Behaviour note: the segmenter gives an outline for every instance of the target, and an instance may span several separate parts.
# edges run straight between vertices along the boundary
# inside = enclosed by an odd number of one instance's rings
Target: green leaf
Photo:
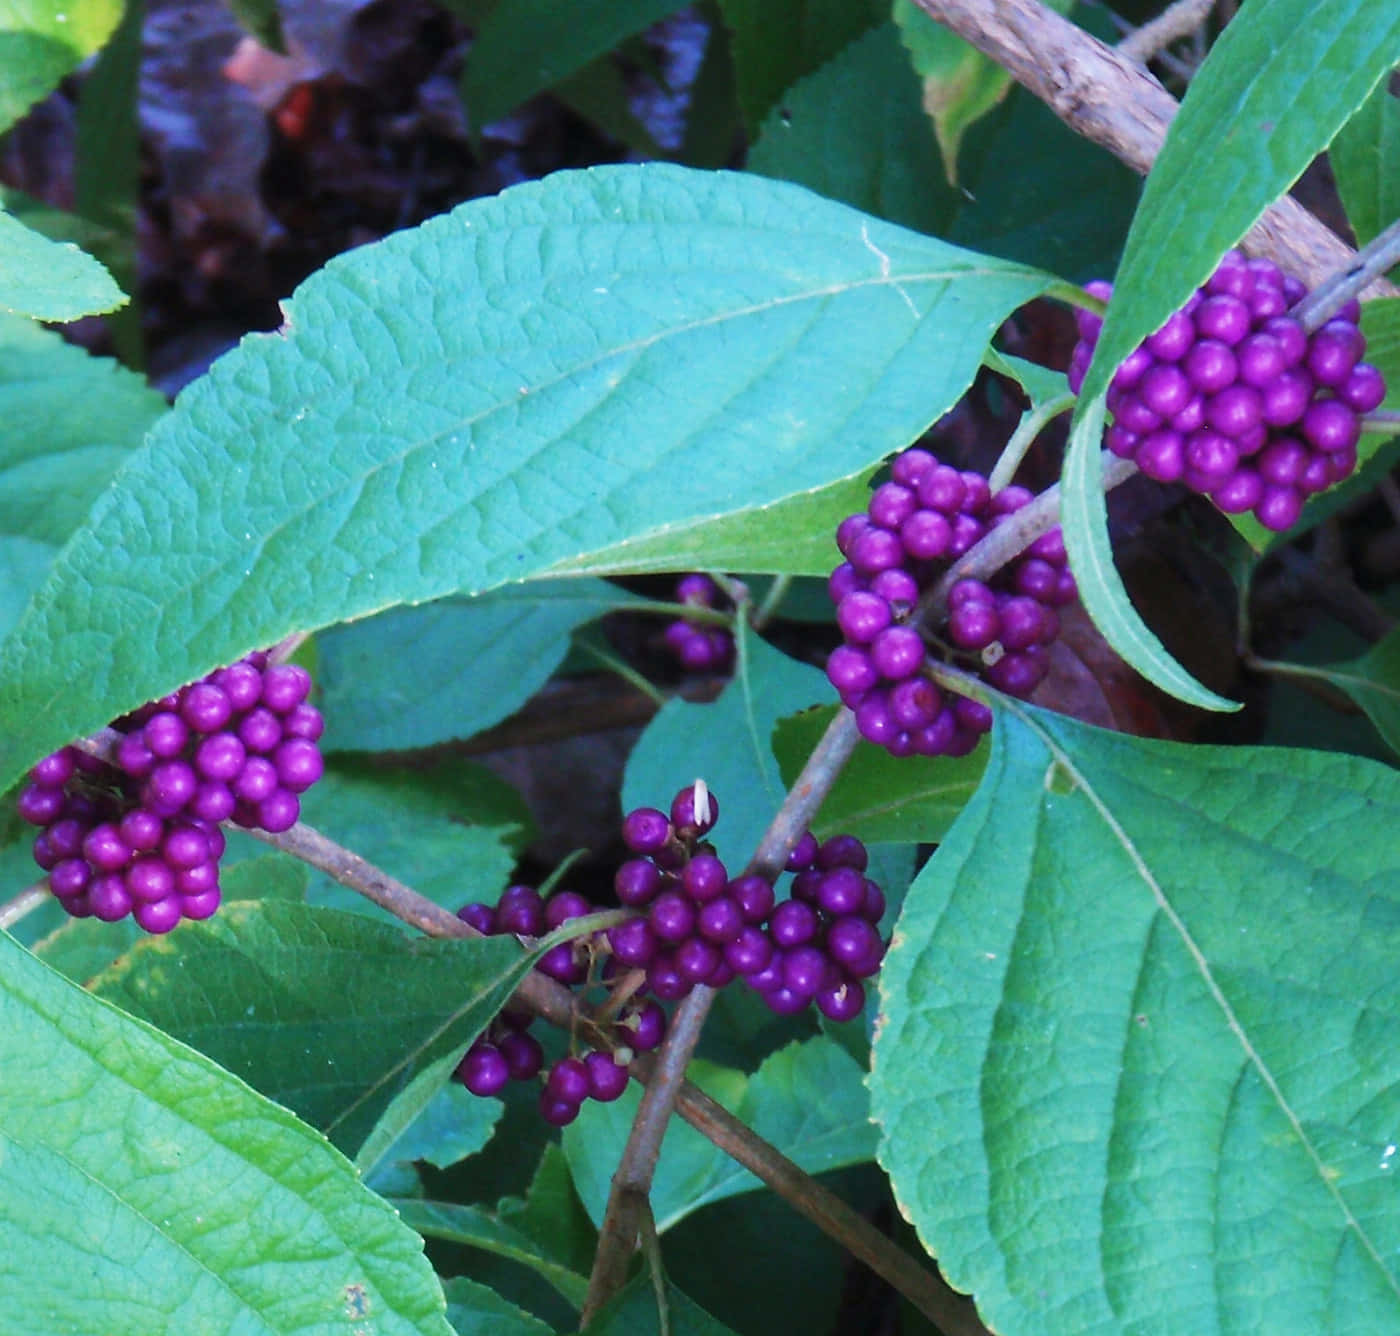
[[[155,1331],[253,1331],[300,1336],[352,1327],[357,1318],[372,1313],[375,1333],[447,1336],[440,1288],[415,1238],[386,1204],[359,1184],[352,1166],[292,1114],[257,1095],[204,1057],[74,987],[0,933],[0,1249],[0,1297],[6,1329],[23,1333],[102,1332],[104,1336],[148,1336]]]
[[[842,1046],[824,1036],[789,1045],[767,1059],[753,1076],[703,1063],[694,1064],[690,1077],[758,1134],[811,1174],[873,1159],[876,1137],[861,1069]],[[764,1187],[761,1182],[688,1125],[673,1120],[666,1132],[650,1199],[657,1229],[663,1232],[703,1206]],[[565,1129],[563,1143],[578,1193],[594,1222],[600,1222],[606,1207],[609,1185],[642,1095],[635,1083],[621,1099],[609,1104],[587,1103],[577,1120]]]
[[[685,0],[511,0],[496,6],[477,31],[469,51],[462,81],[462,95],[476,127],[493,123],[536,94],[545,91],[630,37],[684,7]]]
[[[943,180],[943,164],[920,102],[919,89],[893,23],[886,23],[863,34],[822,67],[787,90],[780,106],[769,113],[746,160],[750,172],[803,184],[818,193],[911,228],[933,234],[942,233],[958,209],[959,198]]]
[[[407,1198],[395,1198],[392,1203],[405,1224],[425,1236],[474,1247],[527,1266],[548,1282],[575,1308],[581,1308],[587,1291],[588,1277],[564,1264],[529,1236],[477,1207]]]
[[[1343,691],[1363,709],[1392,750],[1400,753],[1400,629],[1389,633],[1364,654],[1352,661],[1315,668],[1297,665],[1297,676],[1322,678]]]
[[[324,776],[302,799],[302,819],[438,904],[454,911],[463,904],[482,899],[493,901],[508,879],[529,825],[519,798],[506,784],[482,766],[451,762],[432,769],[419,766],[378,766],[348,757],[336,757]],[[334,882],[325,872],[311,871],[307,897],[315,904],[353,911],[403,928],[400,922],[356,892]]]
[[[140,444],[146,432],[167,412],[166,401],[140,378],[110,359],[93,357],[53,332],[22,318],[0,315],[0,419],[7,425],[0,441],[0,534],[20,536],[53,545],[61,544],[78,527],[123,460]]]
[[[287,301],[284,331],[250,336],[187,390],[99,502],[0,655],[0,785],[49,749],[260,644],[402,603],[486,590],[672,525],[756,507],[848,477],[910,441],[954,403],[973,378],[991,334],[1010,311],[1052,284],[1049,278],[889,226],[782,182],[652,164],[558,174],[487,198],[334,260]],[[79,699],[65,687],[77,677],[88,685]]]
[[[1081,395],[1073,423],[1061,481],[1060,518],[1070,564],[1078,586],[1080,599],[1099,631],[1123,659],[1161,689],[1186,702],[1209,710],[1236,711],[1239,705],[1207,689],[1176,662],[1134,609],[1115,567],[1108,532],[1100,450],[1105,413],[1103,397],[1087,400]]]
[[[663,1325],[654,1282],[650,1275],[644,1273],[631,1280],[595,1317],[582,1332],[580,1336],[736,1336],[732,1329],[717,1320],[668,1281],[664,1282],[665,1321]]]
[[[972,1293],[988,1326],[1008,1333],[1142,1330],[1240,1332],[1330,1330],[1341,1311],[1353,1331],[1388,1331],[1400,1323],[1400,1200],[1394,1172],[1400,1095],[1394,962],[1400,949],[1400,775],[1360,758],[1284,749],[1187,747],[1104,732],[1020,705],[1000,710],[983,787],[910,890],[880,982],[884,1006],[871,1079],[872,1109],[882,1129],[880,1155],[902,1208],[954,1287]]]
[[[0,0],[0,133],[17,121],[31,106],[57,87],[59,81],[106,41],[118,23],[124,8],[120,0]]]
[[[339,750],[404,750],[472,736],[510,715],[543,685],[566,656],[573,629],[637,600],[624,590],[597,580],[547,580],[511,587],[471,599],[448,599],[417,608],[393,609],[374,618],[331,629],[318,636],[318,676],[328,744]]]
[[[553,1329],[520,1308],[501,1297],[496,1292],[465,1277],[455,1277],[444,1284],[447,1306],[447,1317],[458,1336],[554,1336]]]
[[[623,778],[622,811],[644,806],[667,809],[675,793],[698,778],[704,779],[719,802],[720,819],[709,838],[734,875],[747,863],[786,792],[770,742],[778,719],[798,709],[832,700],[835,692],[819,669],[793,661],[741,626],[736,629],[737,659],[733,679],[716,701],[700,705],[676,698],[668,702],[649,724],[631,752]]]
[[[854,475],[812,490],[797,493],[775,502],[678,525],[556,564],[551,571],[602,574],[656,572],[697,569],[827,577],[839,558],[833,534],[840,521],[853,512],[864,510],[869,500],[869,467]]]
[[[54,322],[71,321],[86,315],[109,311],[128,301],[101,263],[70,243],[50,241],[5,213],[0,211],[0,312]]]
[[[838,833],[851,833],[867,843],[937,842],[941,840],[979,785],[986,757],[985,743],[965,758],[892,757],[881,748],[861,743],[842,770],[813,823],[812,830],[821,840]],[[784,785],[791,786],[837,712],[836,706],[809,710],[779,721],[772,738]]]
[[[280,13],[277,0],[228,0],[229,8],[243,30],[251,35],[264,47],[274,52],[285,54],[286,50]]]
[[[1328,156],[1345,209],[1358,244],[1364,246],[1400,215],[1400,102],[1390,91],[1384,79],[1333,139]]]
[[[1003,353],[993,348],[984,353],[984,363],[987,368],[1016,382],[1031,401],[1033,409],[1061,397],[1067,392],[1068,386],[1065,374],[1015,356]]]
[[[830,60],[864,32],[888,18],[888,0],[769,0],[718,0],[729,33],[740,109],[751,135],[792,85]]]
[[[320,1129],[349,1154],[358,1149],[389,1102],[423,1065],[463,1049],[499,1010],[534,959],[513,939],[447,940],[409,937],[357,915],[287,902],[259,901],[228,904],[210,921],[184,923],[169,936],[144,942],[91,984],[94,992],[188,1043]]]
[[[57,549],[50,543],[8,534],[0,534],[0,641],[4,638],[18,621],[31,597],[46,577]],[[0,490],[4,485],[4,479],[0,476]]]
[[[389,1109],[366,1139],[356,1156],[356,1166],[373,1184],[372,1169],[380,1163],[388,1167],[398,1164],[424,1161],[440,1169],[445,1169],[480,1151],[491,1138],[504,1107],[499,1100],[477,1097],[456,1082],[441,1083],[416,1116],[400,1128],[386,1128]],[[427,1073],[420,1073],[415,1083]],[[388,1144],[379,1145],[380,1138]]]

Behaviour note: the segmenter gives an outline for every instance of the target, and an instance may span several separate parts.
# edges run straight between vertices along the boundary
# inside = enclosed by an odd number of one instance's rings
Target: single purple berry
[[[762,992],[763,1000],[770,1010],[781,1016],[795,1015],[806,1009],[812,998],[796,992],[784,985]]]
[[[245,660],[216,671],[212,678],[212,683],[224,691],[234,711],[240,712],[252,709],[260,699],[262,687],[262,673]]]
[[[772,960],[774,951],[770,938],[757,927],[749,926],[742,929],[738,936],[723,946],[724,959],[739,976],[746,976],[755,974],[768,967]]]
[[[544,1088],[551,1096],[580,1104],[589,1094],[589,1083],[587,1069],[582,1060],[571,1057],[563,1057],[554,1064],[547,1076]]]
[[[484,935],[494,935],[494,908],[481,902],[472,902],[461,907],[457,912],[457,917]]]
[[[867,918],[852,915],[838,918],[827,927],[825,938],[826,949],[832,959],[844,966],[859,963],[880,950],[881,944],[878,932]]]
[[[869,694],[856,706],[854,712],[857,727],[862,737],[877,745],[887,746],[901,731],[890,712],[887,699],[882,691]]]
[[[1269,426],[1287,426],[1299,421],[1311,401],[1314,386],[1311,376],[1300,368],[1283,373],[1263,391],[1262,421]]]
[[[588,973],[586,958],[582,958],[575,941],[561,943],[551,948],[541,956],[535,967],[541,973],[562,984],[572,986],[584,982]]]
[[[1211,499],[1220,510],[1230,514],[1241,513],[1251,510],[1258,501],[1263,489],[1263,483],[1260,474],[1252,468],[1241,467],[1219,487],[1210,493]]]
[[[1344,384],[1365,352],[1366,340],[1354,324],[1334,318],[1312,333],[1305,358],[1305,365],[1316,382],[1329,388],[1336,388]]]
[[[141,737],[147,749],[157,758],[167,760],[179,756],[189,739],[189,728],[176,713],[162,711],[151,716],[141,729]]]
[[[631,967],[644,967],[650,964],[656,954],[656,940],[646,919],[638,917],[616,925],[607,931],[607,939],[615,958],[624,965]]]
[[[812,941],[817,934],[819,924],[818,915],[811,905],[801,901],[789,900],[776,906],[770,917],[769,932],[775,945],[784,949],[797,947]]]
[[[149,775],[155,767],[157,759],[145,744],[139,733],[131,733],[123,737],[117,745],[114,759],[118,768],[125,774],[134,778],[143,778]]]
[[[264,671],[261,690],[261,703],[276,714],[285,715],[307,699],[312,685],[309,673],[300,665],[287,663],[271,665]]]
[[[1310,452],[1302,442],[1293,437],[1281,436],[1273,439],[1259,454],[1255,465],[1267,485],[1290,487],[1297,484],[1308,464]]]
[[[1302,415],[1301,432],[1316,449],[1329,453],[1353,448],[1359,439],[1360,430],[1356,415],[1346,404],[1336,399],[1313,401]]]
[[[79,819],[68,817],[55,822],[46,832],[47,842],[56,858],[73,857],[80,855],[88,831],[91,827]]]
[[[1195,327],[1202,337],[1219,341],[1232,347],[1242,341],[1251,332],[1252,314],[1248,305],[1236,297],[1220,294],[1207,297],[1194,312]]]
[[[994,604],[965,602],[955,606],[951,606],[947,626],[948,637],[957,647],[970,651],[980,651],[995,641],[1001,630],[1000,617]]]
[[[133,900],[121,877],[115,874],[107,874],[93,880],[87,892],[87,903],[90,913],[104,922],[117,922],[133,911]],[[149,931],[166,931],[161,928],[150,928]],[[178,912],[174,921],[178,923]]]
[[[647,969],[647,984],[656,997],[665,1001],[677,1001],[689,994],[694,984],[680,972],[673,955],[659,951]]]
[[[684,830],[695,835],[703,835],[713,828],[719,817],[719,806],[716,796],[700,781],[679,791],[673,799],[670,810],[671,823],[677,831]]]
[[[35,784],[44,787],[61,790],[74,775],[76,768],[74,761],[75,751],[70,748],[64,748],[43,758],[32,767],[29,773],[29,779]]]
[[[810,1001],[827,981],[830,963],[821,949],[812,945],[803,945],[784,952],[782,966],[783,985],[796,994]]]
[[[906,554],[915,561],[927,561],[940,559],[948,553],[952,545],[954,533],[952,526],[944,514],[932,508],[922,508],[912,513],[899,528],[899,539]]]
[[[746,921],[751,924],[762,923],[772,911],[775,901],[773,886],[766,879],[756,874],[745,874],[730,882],[727,894],[739,907]]]
[[[1196,332],[1191,317],[1182,310],[1171,315],[1160,329],[1145,341],[1145,345],[1154,356],[1164,362],[1174,362],[1183,357],[1196,341]]]
[[[818,903],[821,909],[831,915],[838,916],[858,913],[865,900],[865,879],[860,870],[850,867],[837,867],[825,874],[818,892]]]
[[[210,682],[198,682],[184,689],[180,694],[179,715],[186,725],[197,734],[211,735],[223,728],[232,715],[233,707],[227,693]]]
[[[684,941],[693,933],[695,924],[695,907],[688,897],[678,890],[667,890],[658,895],[649,908],[647,919],[653,933],[660,941],[673,944]]]
[[[519,1030],[510,1030],[497,1041],[497,1047],[506,1064],[511,1080],[522,1081],[533,1079],[543,1067],[544,1055],[541,1045],[532,1035]]]
[[[1260,392],[1251,386],[1235,384],[1214,395],[1206,402],[1206,419],[1214,429],[1227,436],[1239,438],[1260,422],[1263,414],[1264,402]]]
[[[620,865],[614,876],[614,889],[621,904],[633,908],[641,908],[649,904],[656,896],[662,886],[662,874],[652,862],[646,859],[632,859]]]
[[[582,1101],[574,1102],[563,1098],[550,1095],[547,1089],[542,1089],[539,1096],[538,1107],[541,1118],[548,1124],[558,1127],[568,1126],[576,1120],[580,1111]]]
[[[917,491],[921,505],[950,517],[970,508],[968,483],[961,472],[939,462],[918,481]]]
[[[863,904],[859,912],[861,917],[874,924],[879,924],[883,917],[886,909],[886,899],[880,887],[874,881],[867,878],[865,882],[865,891]]]
[[[1038,602],[1028,597],[1018,595],[1003,599],[998,610],[1001,626],[999,640],[1007,650],[1021,650],[1051,638],[1046,634],[1050,626],[1048,618],[1053,615]]]
[[[1303,497],[1300,491],[1293,486],[1266,484],[1259,499],[1254,508],[1255,517],[1262,526],[1273,532],[1282,532],[1297,522],[1302,509]]]
[[[179,825],[166,834],[161,849],[162,858],[174,869],[187,869],[208,862],[210,855],[209,841],[202,831],[189,825]]]
[[[592,1051],[584,1059],[589,1081],[589,1095],[598,1102],[611,1102],[621,1097],[628,1085],[630,1078],[626,1066],[618,1063],[610,1053]]]
[[[844,645],[833,650],[827,661],[827,675],[832,684],[842,696],[861,694],[874,688],[879,683],[879,675],[869,655],[863,651]]]
[[[872,524],[868,515],[862,512],[848,516],[838,524],[835,534],[835,542],[840,552],[849,559],[850,550],[855,542]]]
[[[986,670],[985,677],[990,684],[1009,695],[1024,698],[1029,696],[1044,678],[1048,667],[1042,658],[1037,656],[1033,650],[1008,652]]]
[[[211,822],[220,822],[230,819],[236,809],[237,801],[227,784],[207,779],[198,785],[188,807],[189,812],[199,819]]]
[[[31,783],[22,790],[17,801],[17,810],[20,817],[31,825],[46,826],[58,819],[64,808],[65,798],[62,789]]]
[[[219,866],[216,860],[212,859],[191,867],[178,869],[175,873],[174,883],[176,891],[183,897],[197,896],[218,887],[219,883]]]
[[[1203,428],[1190,436],[1186,444],[1185,455],[1185,467],[1209,481],[1208,490],[1224,481],[1236,468],[1239,458],[1238,447],[1231,439],[1213,430]]]
[[[789,854],[785,864],[785,870],[794,873],[804,871],[812,866],[818,851],[818,841],[811,831],[805,831]]]
[[[221,904],[221,891],[217,885],[206,891],[190,894],[181,894],[179,898],[182,916],[190,920],[201,921],[212,917]]]
[[[1179,432],[1162,430],[1145,435],[1134,458],[1143,473],[1158,482],[1171,483],[1180,480],[1185,467],[1184,441]]]
[[[554,894],[544,903],[544,925],[546,932],[555,929],[567,922],[587,915],[593,912],[593,907],[587,899],[579,893],[570,891],[561,891]]]
[[[836,614],[837,622],[846,641],[853,644],[868,645],[883,631],[890,626],[893,619],[890,605],[875,593],[860,591],[848,595],[838,606]]]
[[[324,774],[324,763],[317,745],[308,739],[286,739],[277,746],[271,757],[281,785],[293,793],[300,794],[310,788]]]
[[[721,963],[723,958],[719,947],[698,937],[692,937],[678,945],[674,953],[675,966],[680,975],[691,984],[702,983]]]
[[[622,825],[622,838],[627,847],[636,853],[645,854],[653,853],[662,848],[671,837],[671,827],[668,817],[657,809],[644,807],[636,809],[625,816]]]
[[[153,934],[163,934],[172,930],[179,922],[183,914],[183,908],[180,897],[176,894],[170,894],[166,898],[153,901],[136,901],[131,912],[136,922],[146,931]]]
[[[862,841],[850,834],[839,834],[831,837],[821,844],[816,855],[816,866],[823,871],[841,867],[850,867],[862,872],[868,867],[868,853]]]
[[[230,786],[236,798],[251,804],[258,804],[280,788],[276,768],[270,760],[261,756],[251,756],[246,759],[242,768]],[[159,771],[153,773],[152,783]]]
[[[1182,366],[1193,387],[1204,395],[1211,395],[1234,383],[1238,374],[1238,365],[1235,352],[1227,345],[1215,340],[1203,340],[1192,348],[1182,362]]]
[[[1257,388],[1263,389],[1274,381],[1288,367],[1284,349],[1280,342],[1268,334],[1263,332],[1250,335],[1237,346],[1236,351],[1239,363],[1239,378],[1244,382]]]
[[[55,863],[49,874],[49,883],[52,893],[61,899],[67,899],[80,894],[86,890],[94,879],[92,866],[85,858],[65,858]]]
[[[916,487],[922,478],[939,466],[936,457],[930,453],[918,448],[911,448],[902,452],[892,461],[891,473],[894,480],[906,486]]]
[[[895,532],[872,524],[854,540],[847,557],[857,571],[868,577],[902,564],[904,557],[904,549],[899,537]]]
[[[166,761],[155,766],[147,777],[143,791],[143,801],[159,815],[170,816],[180,811],[193,797],[199,781],[192,767],[184,761]]]
[[[852,979],[844,979],[835,985],[818,990],[815,1000],[818,1009],[828,1018],[838,1023],[852,1020],[859,1016],[865,1006],[865,989],[859,981]]]
[[[283,738],[302,738],[313,742],[319,740],[324,730],[324,720],[319,710],[312,706],[304,704],[296,707],[282,719]]]
[[[867,506],[867,512],[874,523],[883,528],[896,531],[916,509],[918,504],[916,491],[897,482],[887,482],[876,488]]]
[[[916,603],[921,592],[918,583],[908,571],[903,569],[891,569],[880,573],[870,581],[870,592],[883,599],[898,613],[902,610],[906,611]]]
[[[1359,413],[1368,413],[1379,407],[1386,397],[1386,386],[1382,374],[1375,366],[1363,362],[1356,365],[1346,380],[1337,390],[1337,397],[1349,407]]]
[[[888,707],[892,717],[899,727],[910,730],[926,727],[937,715],[943,703],[939,689],[926,678],[918,677],[900,682],[893,686],[888,693]]]
[[[217,733],[202,740],[196,748],[193,760],[196,772],[208,779],[227,783],[237,778],[247,759],[247,750],[239,738],[229,733]]]
[[[682,887],[691,900],[698,904],[702,904],[724,894],[729,881],[728,874],[722,862],[715,855],[702,853],[693,856],[682,872]]]
[[[267,753],[273,751],[282,739],[282,727],[279,717],[269,709],[259,706],[242,717],[237,726],[237,736],[251,753]]]
[[[514,885],[507,888],[499,898],[494,917],[495,933],[528,936],[540,936],[544,929],[544,906],[541,898],[534,888],[523,885]]]
[[[1181,369],[1169,363],[1161,363],[1151,369],[1144,377],[1138,389],[1139,395],[1150,410],[1162,417],[1170,417],[1185,407],[1192,395],[1192,383]]]
[[[493,1096],[500,1092],[509,1081],[509,1071],[504,1058],[495,1045],[478,1040],[468,1050],[454,1071],[455,1078],[474,1095],[485,1097]]]
[[[666,1033],[666,1014],[655,1001],[646,1000],[637,1010],[624,1014],[618,1029],[628,1036],[628,1043],[637,1052],[650,1051],[660,1044]]]
[[[726,894],[703,904],[697,914],[696,925],[698,933],[710,942],[722,945],[736,939],[746,925],[746,918],[738,903]]]

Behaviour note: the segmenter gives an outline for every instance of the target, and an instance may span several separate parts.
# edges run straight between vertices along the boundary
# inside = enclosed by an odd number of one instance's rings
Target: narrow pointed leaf
[[[461,1276],[448,1280],[444,1286],[447,1303],[447,1317],[458,1336],[555,1336],[554,1330],[538,1319],[502,1297],[488,1287]]]
[[[6,130],[36,102],[47,95],[83,60],[101,47],[114,30],[123,12],[122,0],[6,0],[0,7],[0,132]]]
[[[105,1336],[147,1336],[156,1331],[246,1331],[291,1336],[353,1329],[357,1317],[372,1316],[375,1332],[390,1336],[448,1336],[440,1288],[416,1238],[321,1136],[192,1050],[68,983],[0,932],[0,1237],[0,1305],[6,1329],[17,1333],[100,1332]]]
[[[290,902],[236,902],[205,923],[186,923],[165,938],[149,939],[93,982],[93,991],[188,1043],[319,1128],[348,1153],[357,1151],[384,1109],[422,1066],[464,1049],[507,999],[533,960],[513,938],[462,940],[413,938],[360,916]]]
[[[1384,79],[1334,138],[1328,156],[1348,218],[1359,245],[1366,244],[1400,216],[1400,101],[1391,92]]]
[[[900,1203],[954,1287],[973,1293],[988,1325],[1007,1334],[1137,1330],[1314,1331],[1391,1329],[1400,1321],[1400,1184],[1395,1172],[1400,1110],[1400,1045],[1393,963],[1400,948],[1400,854],[1391,835],[1400,816],[1400,776],[1361,758],[1285,749],[1188,747],[1119,736],[1020,706],[1000,712],[983,787],[909,892],[881,978],[883,1020],[875,1044],[871,1107],[882,1128],[880,1155]]]
[[[259,644],[403,603],[492,588],[667,526],[755,507],[847,477],[907,443],[948,408],[971,381],[992,332],[1009,311],[1051,285],[1046,276],[903,231],[781,182],[653,164],[564,173],[487,198],[334,260],[288,300],[283,331],[249,337],[184,394],[103,496],[0,655],[0,784],[47,750]],[[89,685],[79,701],[63,688],[78,676]]]

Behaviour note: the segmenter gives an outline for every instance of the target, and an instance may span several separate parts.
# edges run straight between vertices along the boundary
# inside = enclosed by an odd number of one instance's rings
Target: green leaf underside
[[[880,1156],[902,1205],[955,1287],[971,1291],[994,1329],[1054,1333],[1145,1329],[1235,1332],[1331,1330],[1389,1330],[1400,1321],[1400,1214],[1395,1173],[1400,1112],[1400,1064],[1393,962],[1400,945],[1400,859],[1390,835],[1400,814],[1400,783],[1393,771],[1356,758],[1283,749],[1182,747],[1103,732],[1022,707],[1000,714],[983,787],[910,891],[882,977],[883,1016],[871,1080],[873,1113],[883,1128]]]
[[[404,1223],[424,1236],[478,1248],[529,1267],[555,1288],[564,1299],[575,1307],[581,1307],[587,1290],[588,1277],[570,1268],[528,1235],[480,1207],[407,1198],[395,1198],[393,1203]]]
[[[0,7],[0,133],[7,129],[35,103],[52,91],[80,62],[103,45],[117,25],[123,10],[122,0],[6,0]]]
[[[372,1314],[375,1332],[447,1336],[440,1289],[416,1239],[320,1136],[201,1056],[76,988],[0,934],[0,1219],[0,1305],[6,1329],[19,1333],[100,1332],[105,1336],[145,1336],[164,1330],[306,1334],[351,1330],[356,1312]]]
[[[469,51],[462,83],[463,97],[476,127],[491,124],[534,95],[552,87],[631,36],[685,6],[686,0],[514,0],[498,5],[478,28]]]
[[[422,1160],[442,1170],[480,1151],[491,1139],[504,1108],[500,1100],[472,1095],[461,1083],[446,1080],[450,1072],[443,1075],[428,1098],[406,1110],[407,1116],[390,1119],[399,1101],[395,1100],[356,1153],[356,1166],[368,1179],[372,1168],[382,1162],[387,1166]],[[426,1069],[413,1079],[415,1083],[431,1075]],[[379,1144],[370,1145],[379,1137]]]
[[[499,1009],[530,964],[515,939],[453,940],[412,938],[360,916],[285,901],[236,902],[205,923],[187,923],[165,938],[147,940],[92,983],[93,991],[196,1048],[323,1131],[348,1154],[357,1150],[390,1100],[426,1064],[462,1050]]]
[[[1105,416],[1103,399],[1089,401],[1081,397],[1071,432],[1063,471],[1060,518],[1070,565],[1078,585],[1079,597],[1096,626],[1121,657],[1156,685],[1181,700],[1208,709],[1234,711],[1240,706],[1203,686],[1172,658],[1163,645],[1134,610],[1114,564],[1108,532],[1106,502],[1102,487],[1102,458],[1099,450]]]
[[[1113,370],[1205,280],[1223,253],[1298,176],[1370,92],[1400,50],[1400,10],[1368,0],[1266,0],[1249,6],[1225,29],[1194,78],[1146,183],[1115,283],[1115,291],[1081,395],[1064,474],[1063,530],[1082,598],[1098,628],[1125,659],[1162,689],[1188,702],[1215,709],[1235,708],[1185,674],[1137,616],[1111,564],[1097,453],[1102,431],[1102,402]]]
[[[47,321],[71,321],[86,315],[108,312],[128,301],[101,263],[70,243],[51,241],[0,211],[0,312]],[[0,51],[4,35],[0,34]]]
[[[544,684],[567,654],[573,629],[636,600],[626,590],[594,580],[557,580],[506,588],[472,599],[449,599],[415,608],[396,608],[369,619],[326,631],[317,638],[319,705],[326,720],[327,739],[338,750],[411,749],[471,736],[509,716]]]
[[[830,702],[836,693],[819,669],[790,659],[742,626],[735,629],[738,649],[733,679],[716,701],[700,705],[677,698],[668,702],[648,725],[629,756],[623,779],[622,811],[648,806],[667,810],[674,794],[698,778],[705,781],[718,800],[721,817],[708,837],[734,876],[747,863],[786,793],[771,746],[772,732],[781,716],[812,704]]]
[[[1344,206],[1358,244],[1365,245],[1400,215],[1400,104],[1383,79],[1332,141],[1328,156]]]
[[[873,1159],[876,1133],[871,1122],[862,1071],[847,1051],[831,1039],[823,1037],[789,1045],[768,1058],[753,1076],[703,1063],[695,1065],[690,1076],[709,1094],[810,1174]],[[663,1232],[703,1206],[763,1187],[762,1183],[688,1125],[674,1119],[667,1130],[650,1199],[658,1230]],[[565,1130],[563,1143],[578,1193],[595,1224],[602,1220],[610,1183],[641,1097],[635,1082],[622,1099],[610,1104],[587,1103],[578,1119]]]
[[[654,1279],[645,1272],[635,1278],[605,1306],[583,1331],[582,1336],[735,1336],[734,1332],[707,1312],[668,1281],[664,1282],[666,1325],[661,1324]]]
[[[779,182],[651,164],[566,173],[510,190],[334,260],[289,299],[284,332],[251,336],[188,389],[100,501],[0,656],[0,783],[48,749],[259,644],[402,603],[485,590],[681,521],[758,506],[847,477],[907,443],[957,400],[1003,316],[1048,286],[1046,277],[905,232]],[[90,683],[80,703],[65,688],[77,676]]]
[[[770,112],[746,161],[747,170],[769,177],[797,182],[823,195],[919,231],[940,234],[957,210],[958,198],[944,180],[942,159],[922,107],[919,86],[893,23],[885,23],[859,37],[819,70],[786,91],[781,106]]]
[[[985,744],[964,758],[893,757],[880,748],[862,743],[842,770],[813,823],[812,830],[822,840],[839,833],[853,834],[867,843],[938,842],[978,788],[986,758]],[[784,783],[790,787],[837,712],[835,707],[823,707],[783,719],[778,724],[772,740]]]

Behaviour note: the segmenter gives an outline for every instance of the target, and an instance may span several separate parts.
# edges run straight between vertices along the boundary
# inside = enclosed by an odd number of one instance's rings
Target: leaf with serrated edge
[[[0,1309],[6,1330],[18,1333],[101,1332],[103,1336],[146,1336],[159,1331],[248,1331],[307,1336],[371,1315],[377,1336],[449,1336],[440,1288],[416,1238],[385,1203],[360,1184],[352,1167],[321,1136],[202,1056],[65,981],[0,932],[0,1250]]]
[[[335,259],[289,299],[281,333],[249,336],[186,391],[101,498],[0,653],[0,785],[44,752],[260,644],[402,603],[485,590],[677,523],[748,509],[845,478],[907,444],[954,403],[973,378],[991,334],[1011,310],[1055,284],[1039,272],[972,254],[874,220],[789,184],[647,163],[567,172],[505,191]]]
[[[115,309],[128,300],[104,267],[72,243],[51,241],[0,210],[0,312],[47,321],[69,321]]]
[[[1341,1310],[1354,1331],[1390,1331],[1400,1324],[1400,1183],[1393,1173],[1400,1120],[1400,1046],[1393,964],[1400,949],[1400,775],[1362,758],[1286,749],[1189,747],[1112,734],[1017,704],[999,710],[984,785],[909,892],[881,976],[882,1016],[870,1081],[884,1164],[902,1206],[954,1287],[973,1293],[986,1322],[998,1331],[1058,1334],[1137,1329],[1239,1333],[1328,1330]]]
[[[554,1330],[538,1319],[503,1298],[493,1290],[464,1277],[455,1277],[445,1282],[444,1289],[447,1301],[447,1316],[458,1336],[555,1336]]]

